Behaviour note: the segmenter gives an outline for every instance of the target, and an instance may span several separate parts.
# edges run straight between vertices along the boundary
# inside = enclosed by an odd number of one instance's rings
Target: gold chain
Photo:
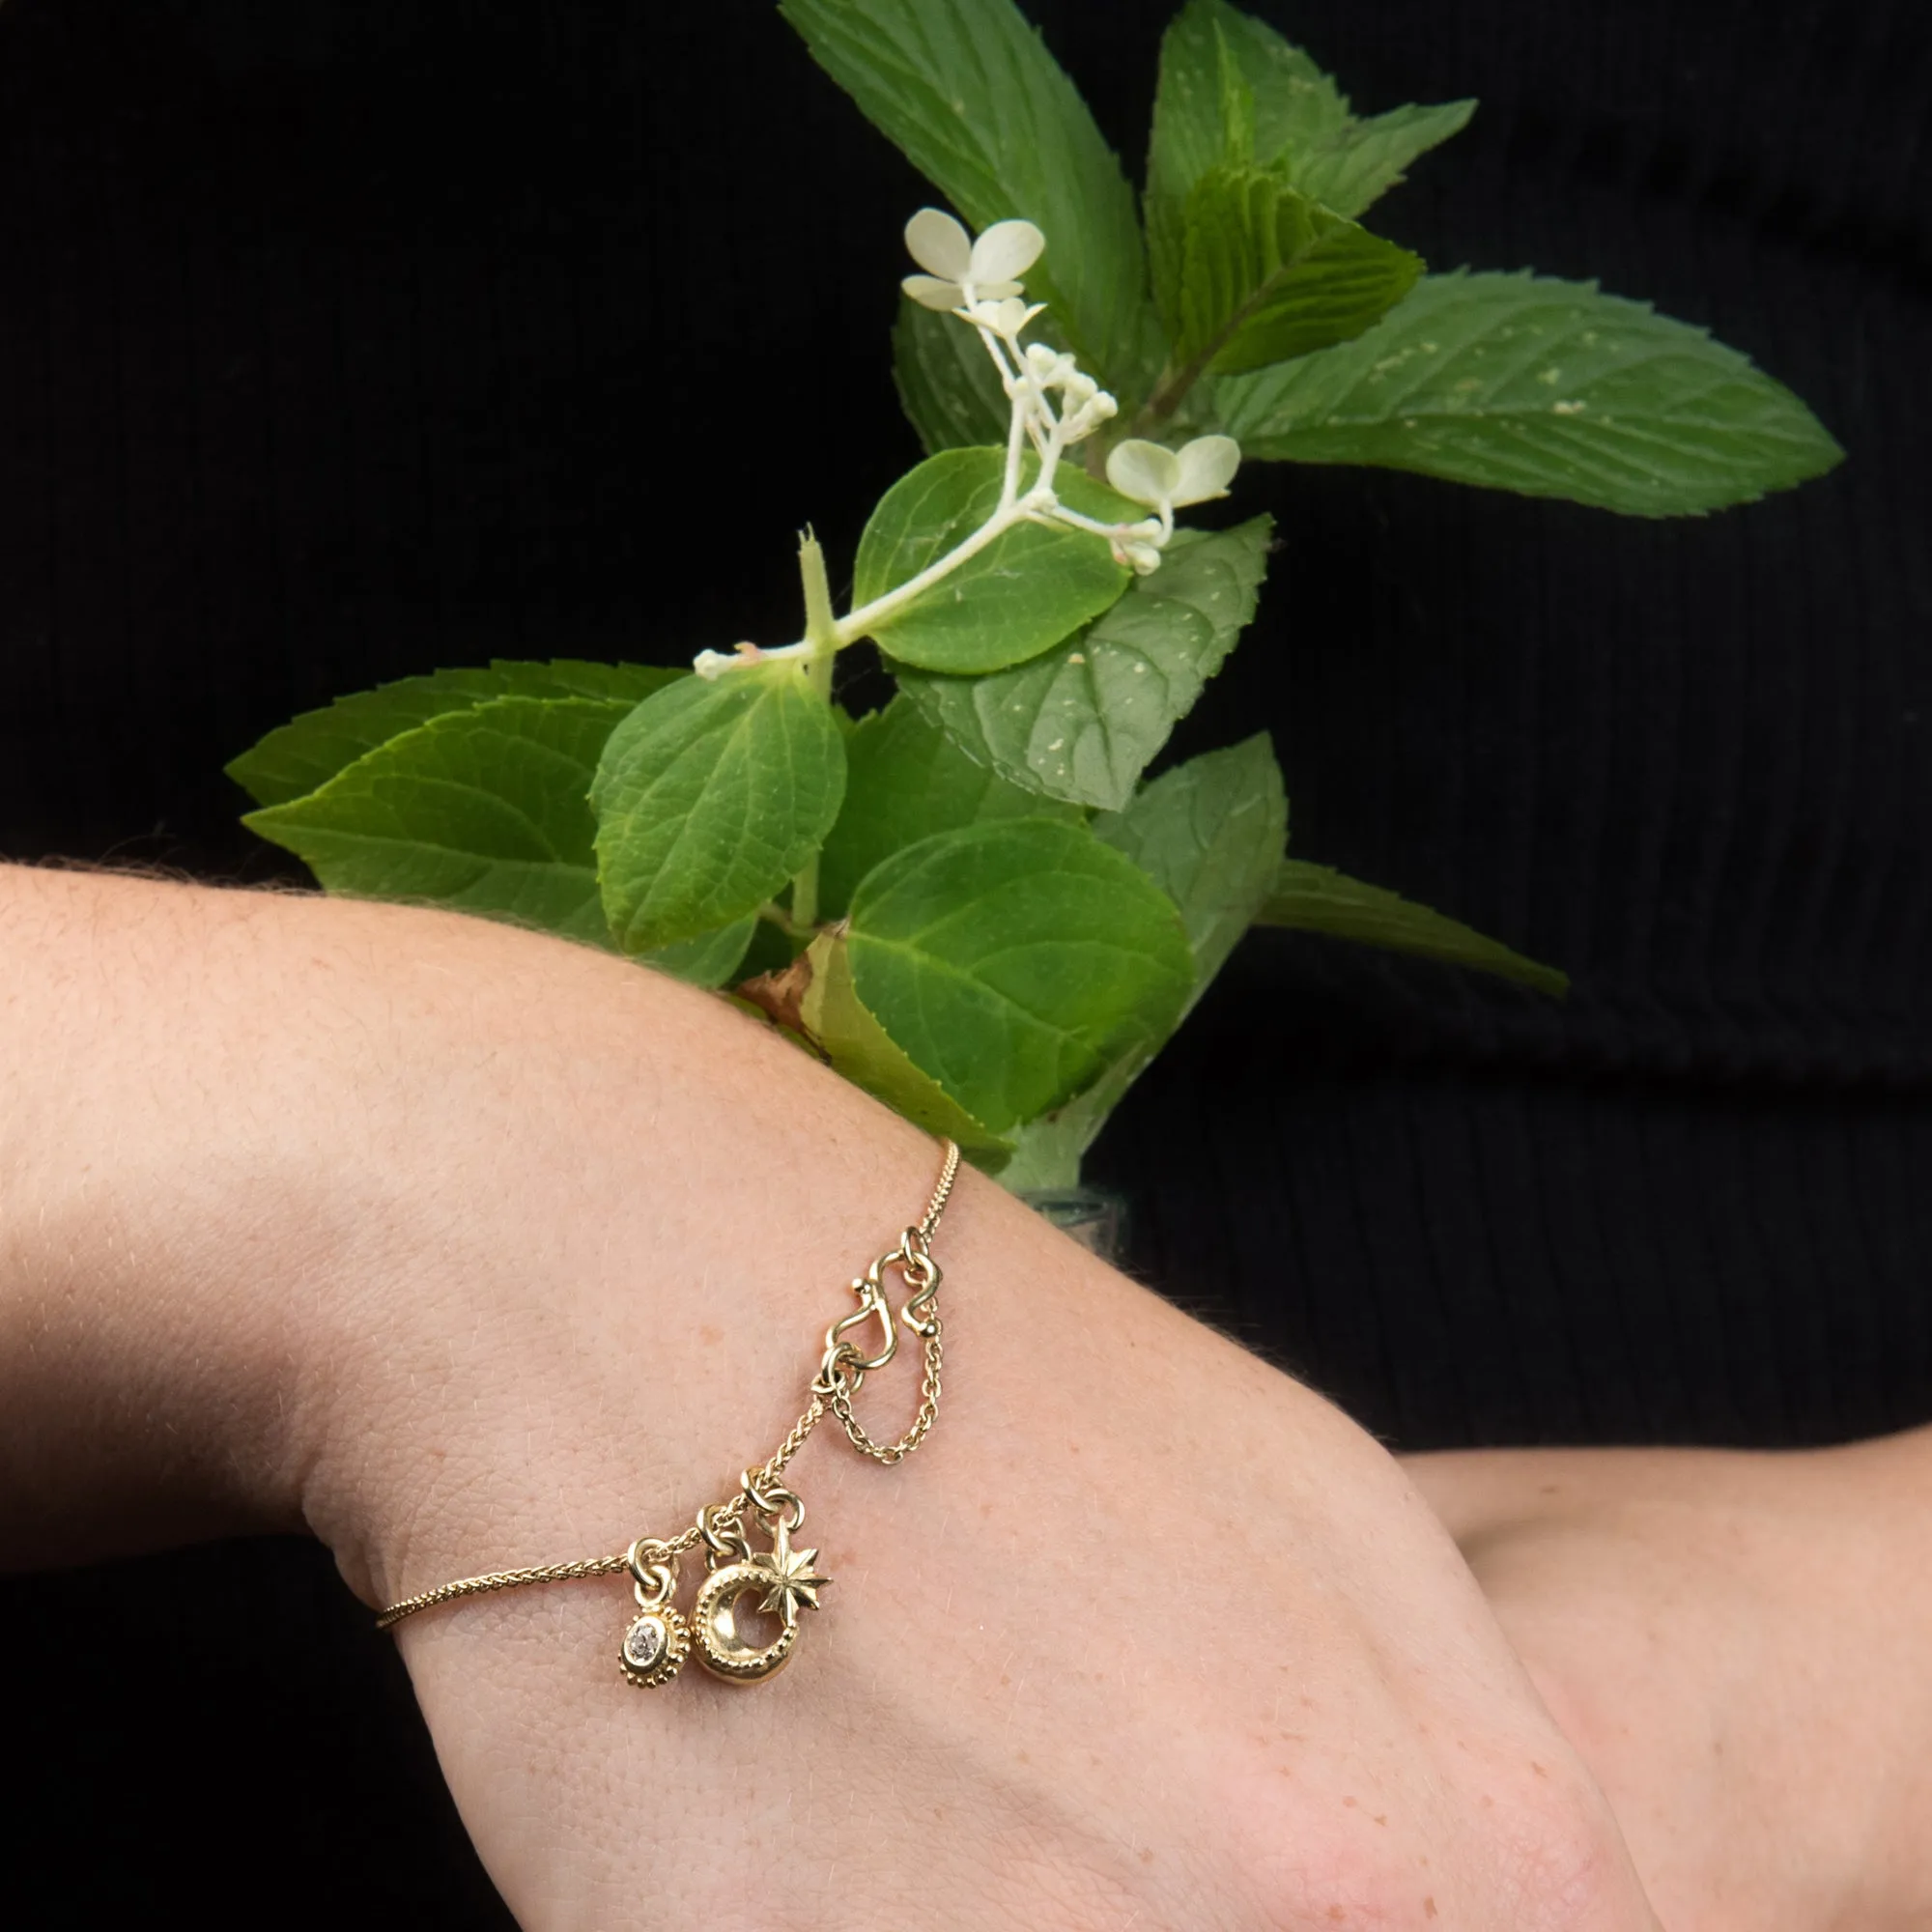
[[[936,1303],[942,1273],[928,1246],[952,1195],[961,1157],[958,1147],[947,1139],[942,1168],[923,1217],[852,1284],[860,1307],[831,1325],[807,1406],[774,1453],[754,1469],[746,1471],[734,1495],[698,1511],[696,1520],[670,1539],[640,1537],[622,1554],[471,1576],[401,1600],[379,1612],[377,1627],[384,1630],[417,1613],[462,1599],[525,1586],[631,1572],[640,1608],[619,1651],[626,1679],[648,1688],[671,1681],[690,1647],[695,1630],[670,1604],[677,1561],[703,1544],[711,1576],[699,1592],[695,1633],[702,1662],[727,1682],[757,1682],[783,1666],[796,1641],[798,1607],[817,1607],[816,1590],[831,1580],[814,1572],[815,1550],[793,1550],[789,1539],[803,1524],[804,1505],[780,1480],[824,1415],[833,1413],[857,1451],[891,1467],[916,1451],[936,1422],[942,1390],[943,1330]],[[874,1439],[856,1416],[853,1402],[867,1375],[886,1366],[897,1350],[899,1323],[923,1341],[921,1403],[910,1428],[891,1444]],[[751,1645],[737,1630],[736,1606],[753,1594],[762,1594],[761,1608],[781,1618],[781,1634],[770,1645]],[[896,1322],[882,1282],[887,1269],[897,1269],[909,1292]],[[748,1514],[774,1538],[771,1551],[754,1557],[744,1522]],[[868,1323],[879,1351],[869,1357],[847,1335]]]
[[[942,1341],[940,1324],[934,1317],[930,1334],[924,1339],[924,1370],[922,1381],[922,1401],[913,1424],[895,1443],[882,1445],[869,1435],[854,1412],[849,1395],[842,1388],[828,1398],[829,1406],[845,1431],[855,1449],[889,1467],[897,1463],[915,1451],[935,1423],[941,1393]]]
[[[458,1580],[403,1600],[384,1609],[377,1618],[377,1629],[385,1629],[417,1612],[468,1597],[531,1584],[569,1580],[622,1572],[627,1566],[627,1556],[622,1555],[489,1574]]]

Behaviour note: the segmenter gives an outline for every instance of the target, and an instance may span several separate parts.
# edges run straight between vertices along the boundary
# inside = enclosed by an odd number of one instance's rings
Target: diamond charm
[[[668,1604],[646,1609],[630,1623],[620,1646],[619,1661],[624,1676],[632,1683],[642,1688],[657,1688],[673,1680],[690,1651],[690,1633],[684,1617]]]
[[[624,1662],[638,1671],[647,1671],[656,1662],[667,1646],[667,1631],[662,1617],[648,1615],[639,1617],[631,1627],[624,1641]]]

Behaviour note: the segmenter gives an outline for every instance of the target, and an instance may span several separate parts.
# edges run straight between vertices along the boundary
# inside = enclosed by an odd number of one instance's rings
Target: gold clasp
[[[874,1263],[864,1277],[855,1278],[850,1284],[862,1306],[835,1322],[826,1331],[825,1349],[819,1382],[827,1384],[843,1378],[854,1393],[862,1384],[865,1374],[887,1366],[897,1352],[898,1337],[880,1276],[883,1261]],[[868,1358],[860,1352],[857,1345],[844,1339],[849,1331],[869,1320],[878,1321],[880,1352]]]
[[[898,1317],[910,1332],[924,1340],[938,1332],[938,1317],[929,1311],[942,1283],[942,1271],[931,1256],[924,1234],[917,1226],[904,1229],[898,1248],[878,1265],[896,1265],[911,1293]]]

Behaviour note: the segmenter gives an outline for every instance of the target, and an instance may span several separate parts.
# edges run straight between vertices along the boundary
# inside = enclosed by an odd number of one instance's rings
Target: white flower
[[[1079,407],[1066,410],[1062,420],[1063,440],[1069,444],[1084,439],[1117,413],[1118,406],[1114,397],[1106,391],[1094,388],[1093,393],[1080,402]],[[1075,400],[1070,384],[1066,393],[1068,402]],[[1083,379],[1092,388],[1091,380]]]
[[[1146,576],[1157,569],[1162,561],[1162,545],[1165,534],[1158,524],[1151,522],[1146,525],[1122,526],[1111,542],[1112,554],[1117,563],[1131,567],[1137,575]]]
[[[917,213],[905,226],[907,251],[926,273],[903,278],[903,292],[923,305],[937,310],[953,309],[981,299],[997,301],[1019,295],[1023,286],[1019,278],[1039,256],[1046,242],[1040,230],[1030,222],[1013,218],[993,224],[974,242],[956,219],[939,210],[927,208]]]
[[[1036,380],[1042,388],[1063,386],[1079,374],[1072,355],[1055,350],[1045,344],[1036,343],[1028,346],[1026,354],[1027,362]]]
[[[1193,440],[1177,452],[1136,438],[1122,442],[1109,454],[1106,469],[1108,482],[1120,495],[1158,509],[1164,518],[1171,517],[1173,509],[1225,496],[1240,460],[1239,447],[1233,438],[1211,436]]]
[[[1079,409],[1098,393],[1098,384],[1094,378],[1080,370],[1073,355],[1036,342],[1026,348],[1026,360],[1037,384],[1043,389],[1061,389],[1068,408]]]
[[[975,327],[988,330],[1018,348],[1017,338],[1026,326],[1045,308],[1044,304],[1026,305],[1016,297],[1009,296],[996,301],[985,299],[977,300],[957,311]]]

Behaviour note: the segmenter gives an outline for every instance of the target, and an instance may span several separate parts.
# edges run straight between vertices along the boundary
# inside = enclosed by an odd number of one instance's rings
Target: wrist
[[[451,921],[457,958],[441,961],[419,932],[405,971],[460,972],[468,984],[461,1012],[412,1026],[381,1104],[408,1111],[374,1136],[405,1147],[363,1202],[374,1235],[359,1277],[336,1284],[329,1330],[307,1374],[323,1426],[302,1506],[365,1601],[382,1604],[461,1575],[622,1550],[638,1534],[673,1535],[768,1455],[803,1407],[830,1322],[853,1309],[848,1284],[925,1206],[937,1146],[727,1005],[604,955]],[[890,1407],[919,1378],[897,1367],[865,1391]],[[812,1466],[853,1463],[813,1446]]]

